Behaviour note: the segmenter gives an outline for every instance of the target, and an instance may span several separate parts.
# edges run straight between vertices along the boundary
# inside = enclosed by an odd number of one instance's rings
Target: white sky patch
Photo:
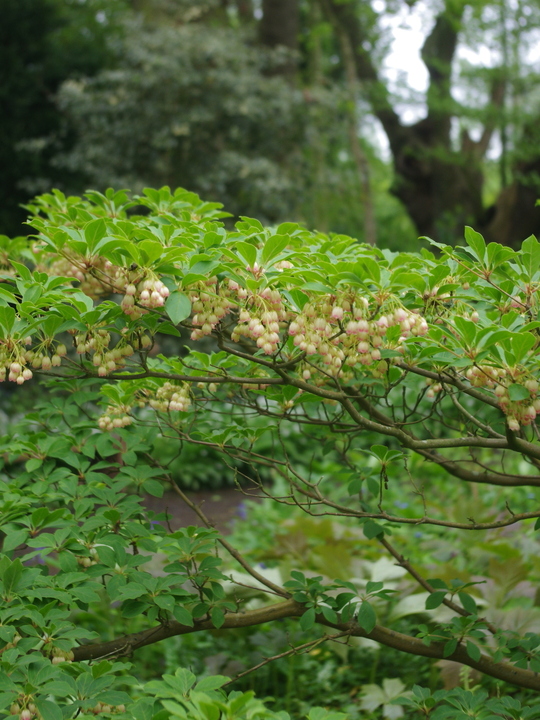
[[[399,91],[402,87],[403,80],[405,80],[407,87],[417,92],[425,92],[428,85],[428,73],[421,58],[420,52],[426,36],[425,9],[418,3],[412,11],[403,7],[398,14],[382,16],[381,21],[382,28],[392,33],[392,39],[390,53],[386,56],[383,66],[383,75],[393,84],[398,87],[394,88]],[[377,3],[383,0],[376,0]]]

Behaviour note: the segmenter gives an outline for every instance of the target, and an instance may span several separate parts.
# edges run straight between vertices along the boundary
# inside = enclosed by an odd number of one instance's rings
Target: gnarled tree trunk
[[[456,104],[451,95],[451,71],[466,2],[447,0],[422,48],[422,58],[429,73],[426,117],[410,126],[404,126],[391,104],[387,88],[381,80],[367,47],[368,36],[355,3],[343,3],[338,0],[318,0],[338,33],[347,33],[354,52],[356,73],[374,113],[380,121],[389,140],[395,176],[391,192],[404,204],[420,235],[426,235],[442,242],[454,243],[462,238],[464,225],[469,224],[484,232],[488,240],[515,245],[532,233],[540,233],[540,210],[534,206],[540,190],[540,158],[520,165],[514,183],[502,191],[494,206],[486,211],[483,205],[483,174],[482,163],[495,127],[495,120],[486,122],[480,139],[474,142],[467,133],[463,133],[458,151],[451,144],[451,121],[457,114]],[[504,99],[505,85],[499,81],[493,83],[490,102],[499,108]]]

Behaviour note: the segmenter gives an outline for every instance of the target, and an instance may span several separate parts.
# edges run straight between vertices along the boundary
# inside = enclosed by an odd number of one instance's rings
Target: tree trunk
[[[456,153],[444,148],[438,140],[441,127],[427,118],[406,129],[410,140],[395,150],[393,154],[393,162],[395,174],[391,192],[403,203],[421,236],[428,236],[438,241],[453,244],[462,238],[464,225],[475,225],[483,215],[482,196],[483,176],[481,167],[473,152]]]
[[[369,37],[354,3],[344,3],[339,0],[318,0],[339,35],[346,33],[354,53],[356,74],[364,93],[387,135],[392,153],[394,172],[393,194],[403,203],[419,234],[452,244],[462,239],[464,225],[470,224],[485,234],[487,240],[515,246],[530,234],[540,233],[540,209],[534,207],[536,198],[540,196],[540,160],[536,152],[516,169],[514,182],[502,191],[494,206],[486,211],[482,203],[483,175],[482,162],[497,123],[496,112],[485,124],[481,138],[475,142],[464,131],[459,151],[453,150],[450,133],[452,118],[458,114],[451,92],[451,69],[465,5],[464,0],[447,0],[422,48],[422,58],[429,73],[429,85],[427,93],[427,116],[412,126],[403,126],[390,101],[388,90],[379,77],[371,56],[366,48]],[[490,102],[496,109],[504,103],[505,81],[499,77],[493,79]]]
[[[515,180],[501,191],[494,205],[486,211],[482,222],[478,224],[477,228],[489,242],[498,242],[518,249],[522,241],[531,235],[540,236],[540,207],[536,207],[536,202],[540,195],[540,158],[537,157],[526,163],[519,164],[514,170]]]

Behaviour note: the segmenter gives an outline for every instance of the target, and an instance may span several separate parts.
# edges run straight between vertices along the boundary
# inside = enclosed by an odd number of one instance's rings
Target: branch
[[[195,621],[193,627],[183,625],[177,621],[173,621],[138,632],[101,643],[84,645],[73,648],[74,661],[92,660],[112,656],[128,656],[138,649],[159,642],[164,639],[171,637],[195,632],[215,630],[215,627],[210,619]],[[227,629],[248,627],[289,617],[299,617],[305,610],[304,606],[292,600],[285,602],[241,613],[230,613],[226,615],[222,628]]]
[[[418,450],[417,448],[416,452],[426,459],[435,463],[455,477],[470,482],[510,487],[536,487],[540,486],[540,477],[536,476],[514,475],[484,470],[480,472],[473,470],[469,470],[460,466],[458,462],[448,459],[439,453],[434,452],[427,450]]]
[[[540,511],[518,514],[510,512],[510,519],[487,522],[476,522],[472,517],[469,523],[461,523],[436,519],[425,515],[417,518],[393,516],[384,511],[374,512],[358,511],[336,502],[321,494],[316,488],[310,491],[309,487],[314,487],[301,478],[297,481],[289,479],[282,470],[278,469],[279,473],[292,484],[297,491],[310,500],[318,504],[335,509],[335,513],[324,511],[320,513],[313,512],[297,499],[284,501],[282,498],[266,493],[271,499],[284,504],[295,504],[305,512],[315,517],[326,516],[351,517],[361,519],[368,519],[379,520],[402,525],[430,525],[463,530],[474,530],[478,531],[506,527],[522,521],[540,518]],[[289,471],[296,475],[293,470],[289,467]],[[304,488],[300,483],[304,483]]]
[[[364,47],[369,41],[368,35],[359,18],[354,2],[344,3],[337,0],[318,0],[324,12],[340,37],[344,36],[348,38],[348,44],[352,50],[356,74],[376,116],[380,121],[387,135],[394,154],[406,143],[409,131],[401,125],[399,117],[391,105],[388,90],[378,76],[377,70],[369,53]]]
[[[437,130],[437,141],[450,149],[450,120],[454,103],[451,93],[451,77],[452,63],[455,53],[462,18],[466,3],[459,0],[447,0],[444,9],[437,17],[434,25],[421,50],[421,57],[428,71],[430,80],[427,95],[428,114],[425,121],[420,121],[430,123],[433,130]]]
[[[275,584],[256,571],[230,543],[221,536],[218,540],[231,556],[243,567],[246,572],[264,586],[281,597],[289,598],[290,594],[280,586]],[[172,484],[174,490],[182,499],[199,517],[206,527],[214,529],[214,524],[208,519],[199,506],[192,502],[174,482]]]
[[[307,649],[318,646],[324,642],[331,640],[336,640],[342,637],[349,637],[349,632],[343,632],[332,635],[325,635],[322,637],[312,641],[296,646],[291,647],[291,649],[282,653],[266,658],[261,662],[245,671],[241,672],[224,685],[224,687],[253,672],[274,661],[291,655],[305,652]]]
[[[368,634],[354,621],[347,623],[329,623],[322,614],[316,617],[317,624],[331,627],[345,634],[370,639],[402,652],[440,660],[445,659],[461,663],[493,677],[521,687],[540,690],[540,675],[529,670],[519,668],[507,663],[498,663],[483,654],[478,661],[471,659],[463,645],[458,645],[454,653],[445,658],[444,651],[444,644],[436,643],[426,646],[421,640],[378,625]],[[131,655],[135,650],[170,637],[215,629],[210,620],[195,621],[193,627],[183,625],[175,621],[106,642],[76,647],[73,650],[75,662],[106,657]],[[249,627],[281,619],[299,617],[304,613],[305,607],[291,599],[278,604],[242,613],[227,614],[222,629]]]
[[[472,423],[488,435],[492,437],[499,438],[504,438],[505,436],[495,431],[488,425],[482,422],[476,417],[467,411],[459,402],[456,397],[454,393],[449,393],[449,397],[456,408],[465,417]]]
[[[378,537],[376,539],[397,561],[398,565],[402,567],[415,579],[418,584],[431,594],[437,590],[418,573],[411,563],[384,537]],[[447,607],[456,613],[462,616],[471,616],[469,612],[449,599],[445,598],[442,602]],[[485,623],[489,630],[494,636],[497,632],[497,628],[484,618],[479,618]]]

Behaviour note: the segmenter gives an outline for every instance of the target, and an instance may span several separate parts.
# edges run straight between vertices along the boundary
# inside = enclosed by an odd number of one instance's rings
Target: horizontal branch
[[[460,466],[458,462],[449,459],[438,453],[427,450],[418,450],[417,448],[416,452],[426,459],[437,464],[453,476],[465,481],[474,483],[495,485],[505,487],[536,487],[540,486],[540,477],[536,476],[516,475],[501,473],[482,469],[482,471],[470,470]]]
[[[424,515],[420,517],[411,517],[393,516],[383,511],[377,512],[358,511],[334,501],[329,498],[301,486],[299,482],[294,482],[295,488],[303,495],[313,501],[336,511],[334,513],[324,510],[320,513],[311,512],[305,505],[296,500],[289,501],[289,504],[296,504],[304,511],[314,517],[321,516],[333,516],[378,520],[401,525],[430,525],[462,530],[483,530],[496,529],[509,526],[525,520],[540,519],[540,511],[525,513],[510,513],[510,517],[504,520],[479,522],[470,517],[468,523],[441,520]],[[280,498],[267,493],[267,496],[278,502],[285,502]]]
[[[172,380],[191,383],[218,384],[230,383],[240,385],[248,384],[253,385],[285,385],[284,381],[280,378],[256,378],[246,377],[217,375],[213,376],[194,376],[148,370],[140,373],[129,373],[111,374],[103,378],[99,377],[95,374],[88,373],[90,377],[94,377],[101,380],[105,379],[128,380],[148,378],[154,378]]]
[[[446,659],[464,664],[490,676],[521,687],[540,690],[540,675],[529,670],[518,668],[506,662],[496,662],[487,656],[482,654],[478,662],[470,658],[464,646],[460,644],[450,656],[445,657],[443,643],[432,643],[429,647],[418,639],[378,625],[368,634],[354,621],[347,623],[330,623],[321,615],[317,615],[317,622],[322,625],[334,628],[349,635],[371,639],[381,644],[406,653],[439,660]],[[138,649],[171,637],[216,629],[210,620],[195,621],[193,628],[174,621],[106,642],[73,647],[74,661],[92,660],[116,656],[128,656]],[[232,629],[255,626],[265,623],[287,618],[297,618],[305,612],[305,606],[293,600],[288,600],[281,603],[239,613],[228,613],[221,629]]]
[[[398,362],[396,366],[406,371],[443,383],[454,386],[462,392],[482,402],[500,410],[498,402],[495,398],[474,388],[467,385],[462,381],[453,375],[446,372],[436,372],[432,371],[402,362]]]
[[[143,647],[154,644],[170,637],[204,631],[216,630],[211,620],[205,619],[194,623],[193,627],[174,621],[105,642],[85,645],[73,648],[74,661],[80,661],[100,659],[113,656],[129,656],[135,651]],[[305,610],[303,605],[292,600],[288,600],[284,602],[241,613],[229,613],[225,615],[225,619],[222,629],[232,629],[255,626],[285,618],[301,616]]]

